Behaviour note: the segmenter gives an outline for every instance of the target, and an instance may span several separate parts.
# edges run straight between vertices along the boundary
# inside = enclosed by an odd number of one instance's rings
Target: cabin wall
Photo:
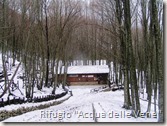
[[[89,85],[98,84],[107,84],[107,80],[108,74],[77,74],[73,75],[68,75],[67,78],[67,82],[71,85],[86,85],[91,84]]]
[[[97,85],[99,83],[97,82],[70,82],[70,85]]]
[[[67,81],[72,82],[96,82],[97,80],[97,76],[92,74],[90,75],[85,75],[81,74],[83,75],[68,75],[67,77]]]

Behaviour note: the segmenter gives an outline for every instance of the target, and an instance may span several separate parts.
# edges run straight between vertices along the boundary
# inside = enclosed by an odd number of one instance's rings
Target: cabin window
[[[86,77],[86,75],[82,75],[82,77]]]
[[[88,75],[88,79],[89,78],[95,77],[92,75]]]
[[[69,77],[78,77],[78,75],[69,75]]]

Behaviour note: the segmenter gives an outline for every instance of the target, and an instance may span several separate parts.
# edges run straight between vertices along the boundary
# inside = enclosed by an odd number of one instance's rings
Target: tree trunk
[[[45,82],[45,87],[49,86],[48,85],[49,73],[49,62],[50,58],[49,45],[49,36],[48,21],[47,6],[47,0],[45,0],[44,5],[45,19],[45,30],[46,44],[47,49],[46,50],[46,57],[47,55],[46,60],[46,74],[45,77],[46,75]]]
[[[159,109],[158,122],[164,122],[164,99],[163,101],[164,97],[164,86],[163,79],[164,81],[163,76],[163,57],[162,59],[163,53],[163,44],[162,39],[160,33],[160,28],[158,18],[157,4],[157,0],[152,0],[150,1],[151,5],[151,19],[154,36],[155,40],[156,56],[157,73],[156,76],[158,76],[158,82],[159,86],[158,91],[159,95],[157,96],[159,96],[158,100],[159,98],[158,105]]]
[[[61,75],[61,74],[60,70],[58,74],[58,72],[59,66],[58,68],[59,64],[60,61],[57,59],[56,63],[55,72],[54,80],[54,84],[52,92],[52,94],[55,94],[56,88],[58,85],[58,79],[60,79]]]
[[[131,88],[132,93],[131,91],[132,105],[132,116],[134,116],[134,114],[140,112],[140,105],[138,93],[137,79],[136,76],[136,65],[135,67],[136,63],[135,60],[134,53],[132,45],[132,41],[131,28],[131,21],[130,6],[130,2],[129,0],[125,0],[123,3],[124,8],[124,12],[125,26],[126,41],[127,43],[127,50],[129,51],[129,55],[126,55],[130,58],[129,60],[130,76],[131,82],[131,86],[132,90]]]

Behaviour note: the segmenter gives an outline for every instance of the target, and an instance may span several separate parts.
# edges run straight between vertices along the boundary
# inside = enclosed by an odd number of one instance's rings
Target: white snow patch
[[[93,66],[90,65],[88,66],[69,66],[67,72],[67,74],[87,74],[102,73],[109,73],[109,70],[108,65],[91,65]]]

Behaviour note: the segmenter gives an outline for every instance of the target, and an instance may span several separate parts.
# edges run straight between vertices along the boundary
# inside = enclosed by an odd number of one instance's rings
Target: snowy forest
[[[32,100],[38,93],[38,96],[46,94],[43,91],[48,93],[47,103],[53,105],[55,104],[49,102],[55,98],[60,98],[56,94],[64,96],[70,94],[71,98],[67,99],[67,101],[75,97],[75,92],[68,86],[67,77],[68,67],[78,65],[78,61],[82,61],[82,65],[87,65],[91,66],[98,65],[107,65],[109,69],[108,81],[106,85],[110,88],[114,85],[119,88],[114,93],[112,97],[106,92],[97,95],[93,94],[97,97],[104,96],[111,100],[118,95],[117,93],[120,89],[123,93],[117,99],[121,96],[120,109],[131,111],[131,116],[138,119],[143,113],[139,112],[144,111],[145,113],[153,112],[158,113],[156,122],[164,122],[164,53],[163,32],[164,20],[163,7],[164,5],[162,0],[0,0],[0,121],[7,119],[4,114],[11,107],[5,108],[4,102],[12,98],[16,99],[17,94],[31,103],[25,104],[32,104]],[[94,112],[99,104],[92,103]],[[62,80],[58,78],[62,72]],[[72,101],[77,103],[77,98]],[[9,117],[19,116],[14,114]],[[79,94],[82,90],[77,89]],[[61,102],[58,107],[61,109]],[[144,103],[140,100],[144,98]],[[145,105],[145,109],[143,110],[143,104]],[[15,91],[13,86],[18,89]],[[25,111],[30,111],[25,108]],[[99,120],[93,119],[97,122]],[[68,122],[70,120],[63,120]],[[98,108],[96,112],[100,110]]]

